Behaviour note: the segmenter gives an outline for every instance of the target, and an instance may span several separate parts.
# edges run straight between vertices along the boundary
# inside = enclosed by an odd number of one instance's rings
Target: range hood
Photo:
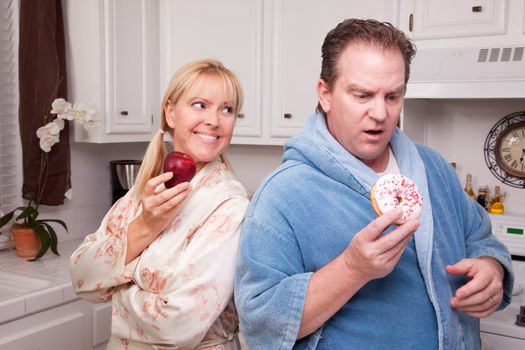
[[[525,45],[517,46],[485,47],[437,48],[418,50],[411,66],[411,74],[407,89],[406,98],[445,98],[449,99],[462,98],[525,98]]]

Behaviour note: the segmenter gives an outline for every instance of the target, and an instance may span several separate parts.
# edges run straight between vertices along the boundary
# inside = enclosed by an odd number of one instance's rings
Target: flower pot
[[[31,259],[35,257],[38,253],[40,249],[40,241],[34,230],[32,228],[20,227],[13,227],[11,232],[15,243],[16,253],[18,257],[26,259]]]

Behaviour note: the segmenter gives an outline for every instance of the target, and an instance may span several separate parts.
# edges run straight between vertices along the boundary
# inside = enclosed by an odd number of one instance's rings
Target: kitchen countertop
[[[69,269],[69,257],[82,241],[75,240],[59,243],[58,250],[61,256],[56,256],[49,251],[41,258],[34,262],[29,262],[16,256],[15,249],[0,250],[0,324],[40,311],[73,301],[78,299],[72,288]]]

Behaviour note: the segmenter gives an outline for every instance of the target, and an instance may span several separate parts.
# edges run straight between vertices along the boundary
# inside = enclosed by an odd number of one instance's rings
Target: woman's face
[[[229,145],[231,140],[236,118],[236,102],[234,94],[228,91],[221,81],[209,78],[204,78],[197,82],[183,94],[175,104],[168,101],[164,107],[167,124],[173,129],[173,142],[174,150],[189,154],[196,161],[198,171],[207,163],[218,157]]]

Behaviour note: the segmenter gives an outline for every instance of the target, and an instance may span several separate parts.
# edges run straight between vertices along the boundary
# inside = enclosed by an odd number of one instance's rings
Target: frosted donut
[[[388,174],[379,178],[373,186],[370,193],[370,198],[374,211],[378,216],[400,206],[403,210],[403,214],[399,220],[395,224],[400,225],[411,219],[420,217],[422,211],[423,203],[421,195],[417,187],[413,181],[400,174]]]

